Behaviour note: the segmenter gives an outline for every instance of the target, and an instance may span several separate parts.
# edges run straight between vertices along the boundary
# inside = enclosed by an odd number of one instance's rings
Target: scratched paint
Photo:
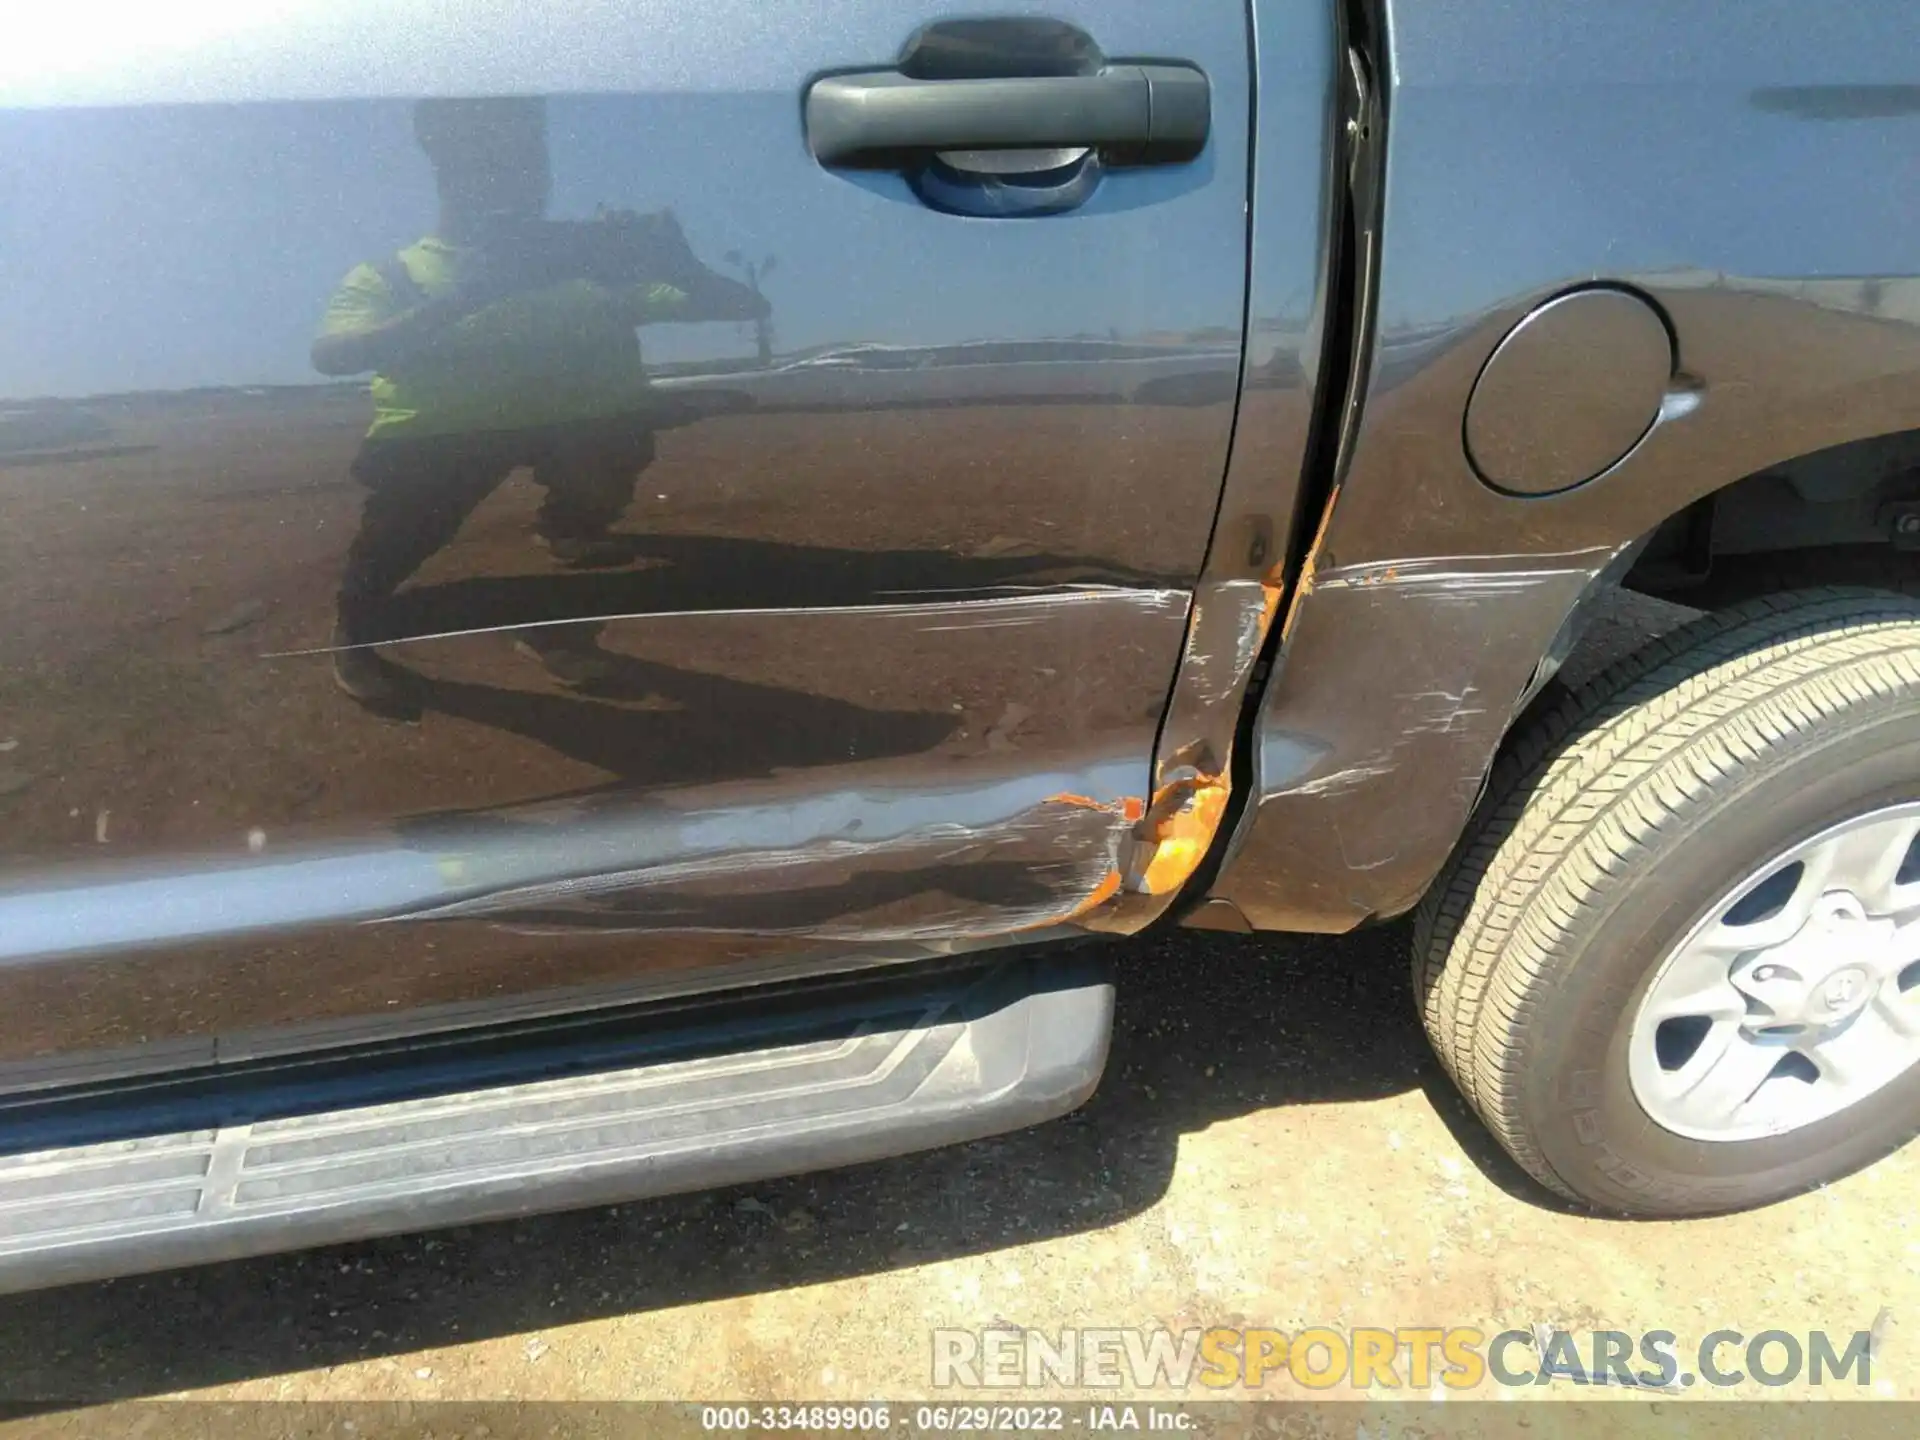
[[[1277,610],[1276,585],[1259,579],[1220,581],[1204,587],[1191,610],[1182,664],[1157,751],[1154,796],[1139,829],[1143,859],[1129,881],[1130,890],[1152,897],[1172,897],[1198,869],[1214,842],[1230,801],[1234,736],[1242,700]]]
[[[607,615],[594,622],[609,684],[562,692],[513,644],[533,626],[423,635],[384,649],[416,676],[425,711],[413,726],[365,715],[333,689],[326,653],[261,658],[275,623],[216,654],[196,645],[185,661],[199,685],[256,690],[247,745],[215,789],[100,769],[167,731],[173,675],[160,661],[106,698],[68,684],[43,685],[20,746],[77,759],[9,803],[9,832],[0,838],[0,1090],[62,1052],[69,1066],[124,1052],[133,1068],[244,1032],[256,1048],[317,1023],[347,1040],[397,1022],[425,1030],[601,994],[625,999],[908,960],[1106,926],[1138,862],[1164,685],[1186,630],[1185,591],[1096,586],[896,604]],[[48,864],[62,826],[85,854]],[[325,779],[305,792],[274,782],[308,772]],[[104,799],[113,811],[102,843],[94,821]],[[398,818],[375,828],[362,817],[378,807]]]
[[[1312,589],[1295,599],[1280,668],[1264,700],[1257,731],[1255,816],[1235,857],[1210,892],[1232,902],[1258,927],[1338,931],[1414,904],[1458,834],[1530,675],[1589,582],[1616,552],[1610,548],[1539,557],[1536,569],[1516,555],[1418,557],[1322,569]]]
[[[1230,784],[1222,777],[1196,777],[1172,802],[1144,837],[1150,849],[1136,881],[1136,888],[1148,895],[1163,896],[1177,892],[1194,873],[1214,840],[1230,796]]]
[[[1587,576],[1595,572],[1617,553],[1618,546],[1602,546],[1576,551],[1536,555],[1523,554],[1467,555],[1354,564],[1318,572],[1311,588],[1321,590],[1394,588],[1435,593],[1445,598],[1468,599],[1523,591],[1540,583],[1543,577],[1573,575]]]

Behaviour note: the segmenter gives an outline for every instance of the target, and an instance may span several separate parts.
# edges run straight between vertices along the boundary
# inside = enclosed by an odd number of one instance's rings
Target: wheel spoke
[[[1916,1056],[1915,1036],[1920,1033],[1920,1017],[1911,1014],[1897,996],[1889,1003],[1885,989],[1844,1026],[1803,1051],[1819,1072],[1821,1081],[1839,1087],[1851,1099],[1872,1090],[1907,1068]]]
[[[1833,890],[1850,891],[1869,913],[1882,913],[1891,907],[1890,896],[1894,880],[1920,824],[1910,817],[1899,817],[1851,829],[1813,846],[1805,855],[1806,881],[1814,882],[1814,896]]]
[[[1717,1021],[1740,1020],[1748,1011],[1746,998],[1731,982],[1725,957],[1702,951],[1698,957],[1687,957],[1703,962],[1688,966],[1685,970],[1665,976],[1647,997],[1642,1013],[1656,1025],[1668,1020],[1705,1015]]]
[[[1762,1044],[1743,1034],[1737,1022],[1722,1022],[1708,1035],[1693,1060],[1676,1074],[1676,1105],[1704,1125],[1722,1125],[1731,1121],[1771,1074],[1785,1050],[1777,1045]]]
[[[1857,1029],[1861,1020],[1877,1025],[1878,1021],[1869,1014],[1863,1014],[1856,1022],[1856,1032],[1844,1039],[1837,1039],[1811,1047],[1803,1052],[1818,1071],[1821,1083],[1836,1086],[1844,1091],[1859,1085],[1863,1077],[1866,1046],[1861,1044]]]
[[[1804,864],[1793,890],[1780,908],[1766,919],[1739,925],[1727,925],[1724,916],[1738,901],[1731,902],[1717,919],[1689,942],[1689,950],[1703,950],[1723,956],[1735,953],[1769,948],[1791,939],[1804,925],[1823,890],[1824,870],[1809,862]],[[1747,888],[1748,894],[1785,866],[1777,867],[1759,882]]]
[[[1886,941],[1885,965],[1895,972],[1920,960],[1920,920],[1910,920],[1893,928]]]
[[[1909,846],[1920,831],[1920,818],[1903,816],[1851,829],[1809,845],[1776,865],[1729,903],[1719,919],[1694,938],[1689,948],[1703,948],[1721,954],[1770,948],[1792,938],[1806,922],[1816,902],[1827,892],[1838,890],[1853,893],[1868,914],[1887,914],[1902,905],[1920,903],[1920,886],[1896,887],[1894,883]],[[1795,862],[1802,866],[1793,890],[1779,909],[1767,918],[1743,925],[1726,925],[1724,914],[1782,870]]]
[[[1920,991],[1902,993],[1893,983],[1882,987],[1870,1005],[1868,1014],[1876,1018],[1895,1037],[1904,1042],[1920,1041]]]

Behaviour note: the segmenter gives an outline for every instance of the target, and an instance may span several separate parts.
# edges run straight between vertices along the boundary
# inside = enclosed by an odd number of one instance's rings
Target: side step
[[[1019,1128],[1069,1112],[1091,1094],[1105,1063],[1114,994],[1103,965],[1072,956],[1051,960],[1028,957],[909,983],[852,983],[673,1009],[601,1016],[518,1032],[391,1047],[386,1052],[246,1067],[0,1107],[0,1184],[0,1291],[12,1291],[389,1234],[688,1191],[871,1160]]]

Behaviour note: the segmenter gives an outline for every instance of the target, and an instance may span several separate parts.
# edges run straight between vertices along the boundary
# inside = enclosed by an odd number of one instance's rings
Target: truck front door
[[[1070,925],[1116,890],[1222,482],[1241,367],[1252,64],[1242,4],[1060,1],[1007,21],[957,25],[902,0],[812,6],[498,5],[458,16],[421,0],[356,2],[236,19],[188,5],[108,34],[85,2],[35,21],[0,63],[0,782],[0,1081],[27,1085],[950,950]],[[1087,132],[978,131],[925,87],[1005,80],[1078,83]],[[852,71],[879,96],[808,98],[819,77]],[[1125,108],[1157,85],[1160,134],[1134,133]],[[888,94],[919,87],[920,99],[873,129]]]

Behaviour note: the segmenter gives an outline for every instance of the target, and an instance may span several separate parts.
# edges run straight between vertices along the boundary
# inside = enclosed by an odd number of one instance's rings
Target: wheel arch
[[[1499,494],[1480,483],[1458,451],[1442,450],[1424,417],[1461,403],[1460,374],[1483,362],[1524,303],[1458,336],[1451,384],[1428,369],[1375,390],[1352,457],[1289,592],[1271,673],[1251,718],[1252,790],[1207,896],[1230,903],[1253,928],[1338,931],[1405,912],[1417,903],[1452,848],[1515,721],[1576,644],[1588,619],[1619,585],[1706,608],[1772,589],[1854,580],[1863,555],[1920,588],[1920,552],[1895,547],[1895,529],[1909,502],[1920,525],[1920,435],[1909,399],[1920,370],[1920,329],[1896,326],[1898,364],[1888,364],[1879,317],[1827,313],[1805,297],[1759,297],[1775,355],[1791,355],[1795,326],[1866,325],[1850,377],[1829,370],[1821,386],[1785,364],[1755,374],[1736,369],[1732,317],[1750,330],[1749,296],[1719,295],[1703,305],[1662,295],[1681,340],[1669,405],[1635,451],[1588,486],[1540,499]]]

